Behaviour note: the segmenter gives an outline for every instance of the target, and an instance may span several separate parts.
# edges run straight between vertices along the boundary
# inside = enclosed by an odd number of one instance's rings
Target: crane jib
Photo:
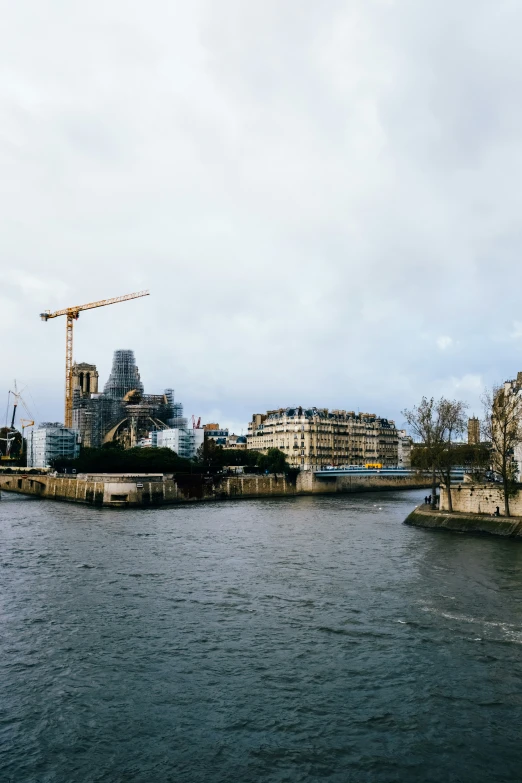
[[[114,297],[109,299],[101,300],[55,311],[56,312],[45,311],[39,315],[43,321],[63,315],[71,316],[71,315],[77,319],[80,311],[91,309],[146,296],[150,295],[150,291],[146,290],[144,291],[137,292],[119,297]]]

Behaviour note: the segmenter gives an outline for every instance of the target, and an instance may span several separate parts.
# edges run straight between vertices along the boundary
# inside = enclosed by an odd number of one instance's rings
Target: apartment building
[[[304,469],[315,468],[328,465],[339,466],[374,464],[379,463],[386,467],[396,467],[398,463],[398,437],[394,422],[369,413],[356,413],[351,411],[296,407],[269,411],[265,414],[254,414],[248,426],[247,448],[265,452],[270,448],[277,448],[284,452],[290,465]]]
[[[404,430],[397,430],[398,442],[398,461],[397,463],[398,467],[410,469],[411,467],[411,457],[413,445],[413,438]]]
[[[164,448],[168,448],[174,451],[181,457],[188,459],[193,459],[199,447],[203,444],[204,436],[204,430],[200,428],[172,428],[168,429],[154,431],[149,433],[150,443],[151,447]]]

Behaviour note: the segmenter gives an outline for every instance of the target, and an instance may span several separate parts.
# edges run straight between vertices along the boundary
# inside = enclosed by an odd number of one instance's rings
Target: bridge
[[[422,477],[427,479],[431,479],[431,472],[402,468],[388,468],[374,469],[358,467],[356,468],[325,468],[313,470],[314,477],[320,478],[331,478],[339,476],[348,476],[359,477],[363,476],[368,478],[373,477],[377,478],[392,477],[417,478]],[[463,481],[465,472],[463,467],[456,467],[451,470],[451,475],[452,481]]]

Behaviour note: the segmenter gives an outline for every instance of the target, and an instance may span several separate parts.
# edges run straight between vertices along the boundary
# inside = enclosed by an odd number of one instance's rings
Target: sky
[[[146,289],[151,296],[83,313],[75,326],[74,359],[97,364],[102,385],[107,379],[114,349],[133,348],[147,393],[174,387],[187,412],[241,432],[255,411],[298,405],[367,411],[405,423],[401,411],[432,395],[462,399],[479,415],[482,390],[522,371],[522,63],[520,0],[190,0],[94,0],[2,1],[0,37],[0,345],[0,417],[14,379],[27,390],[24,396],[37,420],[63,420],[65,319],[41,322],[38,313]]]

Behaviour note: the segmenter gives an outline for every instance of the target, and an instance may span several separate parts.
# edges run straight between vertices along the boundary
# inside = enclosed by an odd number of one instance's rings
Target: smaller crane
[[[0,440],[6,441],[6,453],[3,459],[10,460],[11,445],[19,433],[15,429],[15,423],[16,413],[20,403],[25,409],[28,415],[32,416],[30,411],[22,396],[23,389],[19,392],[16,378],[14,381],[14,391],[10,389],[8,397],[13,396],[13,408],[10,426],[7,430],[5,438],[0,438]],[[34,425],[34,420],[30,419],[19,419],[22,426],[22,450],[23,448],[23,439],[25,426]],[[27,422],[24,426],[23,422]]]
[[[29,427],[34,426],[35,423],[34,420],[27,419],[23,418],[20,418],[20,423],[22,430],[22,441],[24,438],[24,432],[25,428]]]
[[[200,429],[201,427],[201,415],[196,421],[195,415],[192,415],[192,423],[193,429]]]

